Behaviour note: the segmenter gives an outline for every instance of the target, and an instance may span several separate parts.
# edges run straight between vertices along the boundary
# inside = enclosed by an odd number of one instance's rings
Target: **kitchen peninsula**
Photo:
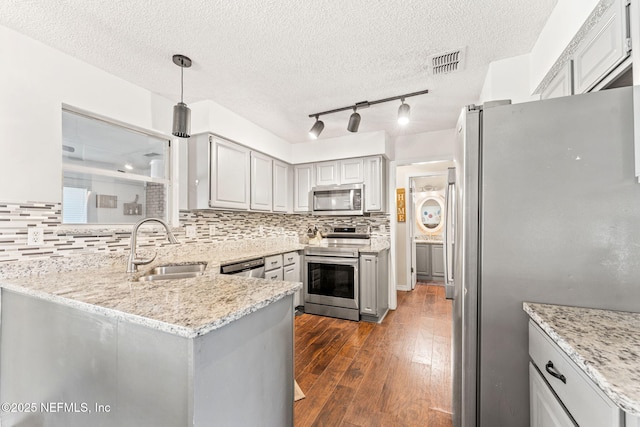
[[[2,265],[0,269],[1,299],[0,390],[4,401],[15,404],[0,413],[2,425],[96,426],[129,425],[144,426],[293,425],[293,294],[301,287],[299,283],[220,275],[219,270],[221,263],[301,249],[296,245],[284,244],[280,247],[217,250],[208,245],[183,245],[158,249],[158,260],[134,274],[125,273],[125,255],[87,255]],[[136,280],[154,266],[166,263],[207,262],[203,275],[194,278],[143,282]]]

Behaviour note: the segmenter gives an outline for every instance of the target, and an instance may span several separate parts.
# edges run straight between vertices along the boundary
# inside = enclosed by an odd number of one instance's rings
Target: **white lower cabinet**
[[[264,258],[265,266],[265,279],[272,280],[283,280],[283,257],[281,253],[277,255],[269,256]]]
[[[270,280],[283,280],[283,269],[284,268],[280,267],[279,268],[266,272],[265,273],[265,279]]]
[[[607,397],[586,375],[534,322],[529,321],[529,352],[531,360],[534,366],[530,367],[530,388],[532,392],[530,397],[531,425],[538,427],[565,426],[572,426],[572,423],[566,424],[566,418],[573,419],[580,427],[621,427],[623,420],[623,413],[620,408]],[[567,413],[568,417],[562,417],[558,407]],[[531,367],[535,372],[531,373]]]
[[[290,252],[283,255],[284,260],[283,261],[284,266],[283,269],[283,280],[288,281],[297,282],[301,282],[301,258],[299,252]],[[302,296],[302,290],[298,290],[294,295],[294,307],[302,306],[304,303]]]
[[[360,255],[359,264],[359,300],[361,320],[376,322],[383,318],[388,310],[388,251],[384,250],[376,254],[364,254]]]
[[[529,362],[530,400],[530,427],[574,427],[574,423],[568,415],[561,404],[555,397],[533,364]]]

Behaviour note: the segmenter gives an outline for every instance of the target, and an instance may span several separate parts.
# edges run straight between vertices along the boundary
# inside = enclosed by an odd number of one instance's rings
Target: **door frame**
[[[409,283],[399,283],[397,273],[399,269],[403,269],[410,273],[410,262],[405,262],[405,265],[398,265],[397,261],[397,256],[398,246],[396,242],[398,233],[397,229],[398,225],[395,209],[396,203],[395,197],[398,184],[406,188],[408,182],[397,183],[397,168],[405,166],[415,166],[426,165],[434,163],[444,163],[449,166],[442,166],[446,169],[453,166],[453,155],[448,156],[436,156],[428,158],[418,158],[409,160],[393,161],[389,162],[388,173],[388,203],[390,215],[390,237],[391,241],[390,256],[390,273],[389,271],[390,283],[389,308],[394,310],[397,306],[396,290],[407,291],[411,289]],[[410,243],[408,239],[405,239],[405,253],[410,254]],[[417,176],[421,176],[428,172],[422,172]],[[410,276],[406,277],[411,280]]]
[[[407,276],[410,280],[409,286],[411,290],[415,289],[417,281],[417,269],[416,246],[415,239],[416,231],[415,212],[416,210],[415,189],[413,185],[416,179],[426,177],[443,176],[446,182],[448,174],[448,166],[442,171],[437,171],[412,175],[414,174],[407,175],[407,184],[406,188],[409,188],[410,197],[408,198],[410,201],[410,206],[407,207],[407,221],[411,221],[407,235],[408,254],[407,259]]]

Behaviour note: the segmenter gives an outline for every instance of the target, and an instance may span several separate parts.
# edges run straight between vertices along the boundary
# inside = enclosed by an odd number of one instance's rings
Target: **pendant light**
[[[179,103],[174,106],[173,113],[173,121],[172,134],[177,137],[184,138],[190,138],[190,119],[191,111],[183,101],[183,76],[184,68],[189,68],[192,64],[191,59],[183,55],[177,54],[173,56],[173,62],[181,68],[181,99]]]
[[[398,117],[397,121],[399,125],[403,126],[409,123],[410,119],[410,107],[409,105],[404,103],[404,98],[402,98],[401,101],[402,103],[398,110]]]
[[[357,113],[357,109],[355,106],[353,109],[354,112],[351,115],[348,123],[347,130],[354,133],[358,131],[359,126],[361,119],[361,117],[359,113]]]
[[[313,139],[317,139],[324,128],[324,124],[323,122],[319,120],[319,115],[316,116],[316,121],[313,125],[309,132],[310,137]]]

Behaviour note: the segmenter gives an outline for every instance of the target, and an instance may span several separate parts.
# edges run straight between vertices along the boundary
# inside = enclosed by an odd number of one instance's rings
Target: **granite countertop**
[[[539,325],[547,334],[610,399],[623,410],[631,415],[640,416],[640,331],[640,313],[635,313],[524,302],[523,308],[535,323]]]
[[[83,310],[125,320],[189,338],[205,334],[296,292],[302,287],[300,282],[275,281],[219,274],[220,265],[253,258],[303,249],[302,245],[284,245],[265,248],[230,248],[183,244],[168,246],[157,251],[157,259],[149,265],[139,266],[138,273],[126,273],[126,253],[103,255],[78,256],[47,261],[27,262],[0,266],[0,286],[6,289],[63,304]],[[207,267],[203,275],[195,278],[146,282],[140,282],[136,279],[145,274],[154,266],[167,263],[184,263],[188,262],[207,262]],[[137,256],[146,257],[150,254],[140,249]]]
[[[389,241],[385,240],[381,240],[377,241],[372,241],[370,245],[363,247],[359,248],[359,253],[370,254],[377,254],[386,250],[390,249]]]

